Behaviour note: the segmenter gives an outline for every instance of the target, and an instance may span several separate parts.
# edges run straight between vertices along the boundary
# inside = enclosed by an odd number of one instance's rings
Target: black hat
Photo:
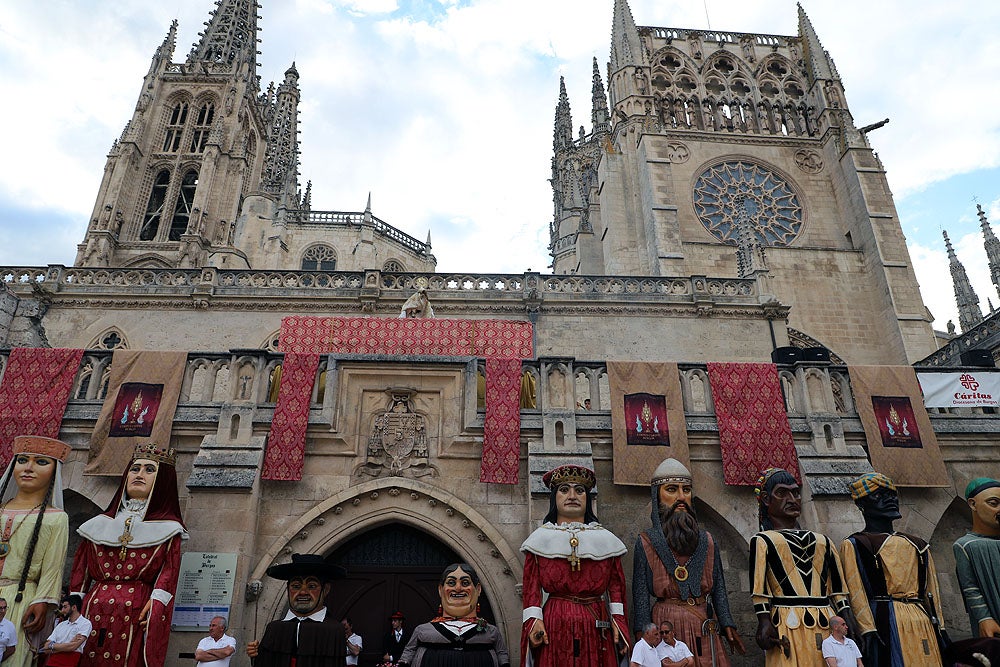
[[[292,562],[272,566],[267,569],[266,574],[273,578],[286,581],[296,577],[314,576],[323,581],[346,578],[348,572],[342,567],[326,562],[322,556],[314,554],[302,554],[294,553],[292,557]]]

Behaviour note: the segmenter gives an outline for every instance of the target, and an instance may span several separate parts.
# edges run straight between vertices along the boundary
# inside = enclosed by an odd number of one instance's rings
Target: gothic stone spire
[[[803,42],[804,48],[804,54],[810,76],[810,83],[820,80],[834,80],[838,78],[835,74],[835,67],[829,53],[823,48],[818,36],[801,4],[798,5],[799,35]]]
[[[599,68],[597,58],[593,57],[592,112],[592,132],[595,134],[608,132],[610,130],[608,105],[604,87]]]
[[[190,65],[201,63],[211,66],[213,71],[241,72],[245,77],[252,78],[256,76],[256,63],[258,35],[257,16],[258,6],[256,0],[216,0],[216,7],[212,12],[205,30],[199,34],[200,39],[193,47],[186,62]]]
[[[298,85],[298,73],[294,63],[285,73],[285,80],[278,86],[269,127],[269,132],[262,179],[262,190],[280,195],[285,206],[292,208],[298,208],[298,171],[299,159],[298,134],[298,106],[300,95]]]
[[[615,0],[613,19],[610,58],[610,71],[613,73],[628,65],[648,65],[648,59],[639,37],[639,33],[629,6],[627,0]]]
[[[556,107],[554,127],[554,150],[557,151],[561,148],[572,145],[573,141],[573,130],[571,113],[564,79],[561,75],[560,82],[559,100]]]
[[[969,331],[983,319],[979,304],[979,300],[972,287],[964,267],[957,257],[946,231],[942,230],[949,260],[950,271],[952,276],[956,301],[958,308],[960,326],[963,332]]]
[[[1000,293],[1000,241],[994,233],[984,212],[981,205],[977,204],[978,215],[984,239],[984,245],[987,255],[990,272],[992,281]]]

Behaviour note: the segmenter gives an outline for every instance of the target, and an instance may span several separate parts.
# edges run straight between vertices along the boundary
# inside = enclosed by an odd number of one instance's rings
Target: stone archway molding
[[[292,553],[328,554],[352,537],[382,525],[395,522],[404,523],[432,534],[477,569],[500,626],[520,631],[520,585],[523,569],[517,550],[513,549],[486,518],[469,505],[444,489],[414,479],[393,477],[368,481],[335,494],[306,513],[277,538],[252,569],[249,579],[262,581],[260,597],[249,605],[258,605],[257,613],[244,615],[245,619],[260,617],[260,627],[253,630],[260,634],[266,621],[275,618],[285,605],[285,588],[280,582],[266,576],[267,568],[275,564],[289,562]]]

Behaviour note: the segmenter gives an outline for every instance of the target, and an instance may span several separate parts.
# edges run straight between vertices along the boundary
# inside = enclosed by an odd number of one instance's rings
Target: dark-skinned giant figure
[[[797,522],[802,511],[800,486],[790,472],[772,467],[762,473],[755,488],[760,514],[760,531],[750,540],[750,575],[752,599],[758,624],[755,640],[765,652],[767,667],[824,667],[825,663],[819,648],[828,631],[830,619],[835,615],[844,616],[850,626],[852,621],[838,554],[830,540],[822,534],[800,528]]]

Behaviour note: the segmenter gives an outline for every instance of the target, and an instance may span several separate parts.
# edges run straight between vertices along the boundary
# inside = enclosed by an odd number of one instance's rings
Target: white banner
[[[924,405],[929,408],[982,407],[1000,407],[1000,371],[982,371],[980,372],[943,373],[917,373],[917,378],[924,396]]]

